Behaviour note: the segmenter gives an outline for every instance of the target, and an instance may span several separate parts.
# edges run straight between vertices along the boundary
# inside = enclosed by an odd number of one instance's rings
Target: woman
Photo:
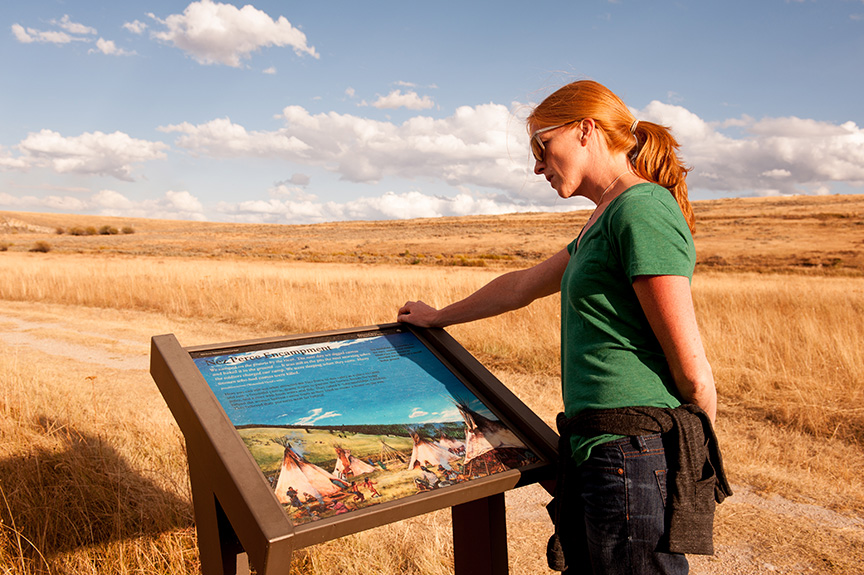
[[[710,552],[710,528],[702,508],[695,514],[703,535],[707,527],[709,542],[687,543],[691,518],[674,523],[666,512],[667,489],[677,503],[686,473],[666,481],[668,440],[703,433],[703,424],[693,422],[693,414],[703,419],[705,436],[713,441],[711,426],[716,416],[716,391],[697,325],[689,286],[696,259],[692,238],[693,218],[685,181],[687,172],[677,155],[677,143],[666,127],[636,120],[622,101],[604,86],[592,81],[578,81],[561,88],[536,107],[527,119],[536,174],[544,176],[562,199],[582,195],[597,204],[593,214],[573,242],[541,264],[500,276],[468,297],[438,310],[420,302],[407,302],[399,311],[398,320],[423,327],[440,327],[485,318],[525,306],[536,299],[561,291],[561,322],[562,384],[565,413],[559,419],[563,453],[570,452],[557,485],[556,534],[571,574],[592,565],[594,573],[688,573],[685,552]],[[711,496],[719,483],[718,502],[729,491],[722,476],[710,482]],[[708,454],[699,452],[695,480],[703,479],[700,469]],[[691,428],[673,429],[682,412]],[[673,446],[670,458],[694,456]],[[713,522],[713,496],[709,516]]]

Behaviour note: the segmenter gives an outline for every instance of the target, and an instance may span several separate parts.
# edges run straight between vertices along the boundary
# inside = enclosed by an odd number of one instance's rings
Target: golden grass
[[[0,409],[0,437],[3,447],[0,457],[0,516],[3,520],[0,536],[0,565],[7,573],[125,573],[134,564],[151,573],[189,573],[196,563],[185,470],[178,463],[178,452],[182,452],[182,436],[152,408],[139,409],[140,394],[124,391],[122,373],[105,370],[98,376],[89,371],[58,371],[54,365],[32,366],[26,358],[4,354],[0,360],[0,379],[4,383]]]
[[[731,277],[719,275],[697,276],[695,289],[699,316],[706,334],[706,345],[716,366],[715,375],[728,404],[738,404],[757,410],[767,418],[815,436],[858,442],[864,437],[864,375],[861,370],[864,360],[864,280],[827,277],[768,277],[750,274]]]
[[[432,305],[441,305],[470,293],[501,272],[450,267],[431,272],[428,268],[393,266],[334,266],[299,263],[242,261],[213,262],[209,260],[116,258],[96,259],[85,256],[53,256],[37,257],[33,254],[7,253],[0,261],[4,281],[0,285],[0,299],[159,312],[173,317],[204,318],[246,326],[257,326],[280,333],[301,333],[395,321],[396,309],[407,300],[422,298]],[[553,356],[558,344],[557,303],[553,297],[524,310],[485,323],[494,332],[520,334],[530,329],[530,337],[492,338],[456,327],[453,333],[464,333],[465,343],[509,364],[554,369],[558,360]]]
[[[0,573],[197,573],[198,565],[182,438],[144,368],[98,367],[98,359],[76,360],[0,342]],[[55,250],[45,255],[12,250],[0,254],[0,329],[13,330],[12,318],[27,322],[27,336],[60,346],[79,344],[104,350],[113,357],[146,359],[148,335],[171,332],[188,345],[390,322],[403,301],[420,298],[437,307],[464,296],[500,273],[501,269],[439,266],[317,264],[284,260],[174,257],[97,256]],[[864,515],[864,380],[864,281],[860,277],[699,272],[693,283],[697,312],[720,394],[718,427],[731,480],[763,494],[779,493],[793,502],[820,505],[852,519]],[[552,296],[518,312],[448,330],[551,425],[560,406],[558,375],[558,299]],[[317,546],[295,555],[294,572],[302,574],[435,574],[452,572],[449,512],[443,511]],[[723,505],[718,516],[718,547],[747,545],[752,556],[784,570],[807,566],[824,573],[856,573],[864,556],[862,530],[837,529],[827,538],[821,526],[805,517],[787,518],[745,505]],[[511,573],[540,573],[547,525],[540,519],[510,526]]]

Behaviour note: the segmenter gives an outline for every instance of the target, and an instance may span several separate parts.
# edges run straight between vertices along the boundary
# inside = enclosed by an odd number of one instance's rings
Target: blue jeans
[[[690,569],[685,555],[659,551],[663,544],[665,528],[666,476],[667,467],[665,454],[660,433],[616,440],[594,447],[588,460],[578,467],[573,465],[566,470],[564,502],[558,530],[568,567],[567,575],[585,574],[602,575],[654,575],[659,574],[686,575]]]

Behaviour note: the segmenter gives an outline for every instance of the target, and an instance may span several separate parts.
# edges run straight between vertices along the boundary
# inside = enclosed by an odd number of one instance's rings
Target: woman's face
[[[566,199],[576,194],[584,179],[589,157],[581,123],[570,124],[537,134],[533,137],[538,139],[542,146],[533,145],[535,153],[535,174],[543,175],[559,196]],[[538,149],[543,151],[538,154]]]

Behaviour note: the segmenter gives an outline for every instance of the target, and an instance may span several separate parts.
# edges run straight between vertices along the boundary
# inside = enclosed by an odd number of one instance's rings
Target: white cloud
[[[207,221],[201,202],[187,191],[166,191],[163,196],[137,201],[130,200],[116,191],[102,190],[86,200],[86,212],[92,212],[101,215],[122,217],[168,219],[196,221]]]
[[[304,174],[298,173],[294,173],[288,181],[292,184],[298,186],[308,186],[311,180],[310,176]]]
[[[780,169],[774,169],[772,170],[768,170],[762,173],[761,175],[768,178],[787,178],[792,175],[788,170]]]
[[[795,139],[826,138],[845,135],[850,127],[854,129],[858,128],[853,124],[849,126],[840,126],[810,119],[802,119],[794,117],[786,118],[767,118],[754,122],[745,125],[752,134],[764,137],[779,137]]]
[[[18,157],[14,157],[1,146],[0,147],[0,169],[25,171],[29,168],[29,164],[24,158]]]
[[[175,191],[168,191],[165,195],[168,205],[182,212],[190,212],[195,213],[203,211],[203,207],[201,203],[197,198],[193,196],[187,191],[173,192]]]
[[[65,137],[54,131],[44,129],[37,133],[31,133],[17,145],[22,155],[17,158],[0,159],[0,165],[22,169],[37,167],[47,167],[58,173],[72,173],[94,175],[109,175],[122,180],[131,180],[131,164],[165,158],[168,145],[161,142],[153,142],[133,138],[122,132],[107,134],[100,132],[85,133],[76,137]]]
[[[92,204],[104,210],[110,210],[120,212],[136,209],[135,203],[118,192],[106,189],[94,194],[91,199]]]
[[[69,15],[64,15],[59,22],[53,20],[51,23],[56,25],[65,30],[71,34],[80,35],[93,35],[97,34],[97,29],[78,23],[72,22]]]
[[[176,144],[198,154],[233,158],[246,156],[281,159],[338,173],[345,181],[374,183],[387,176],[418,180],[442,181],[453,186],[470,186],[504,190],[513,195],[536,201],[540,197],[551,203],[557,196],[545,189],[545,184],[529,173],[527,142],[521,123],[516,121],[505,106],[486,104],[476,107],[461,107],[452,116],[441,119],[417,116],[399,124],[332,112],[313,115],[300,106],[289,106],[282,111],[285,127],[272,131],[249,131],[225,118],[197,125],[187,123],[159,128],[166,132],[179,133]]]
[[[464,106],[445,118],[418,115],[398,123],[333,112],[314,114],[299,106],[287,106],[278,117],[283,124],[269,130],[251,130],[224,117],[196,125],[189,122],[160,127],[193,157],[273,159],[292,164],[297,173],[257,193],[244,194],[243,200],[206,205],[187,191],[169,191],[155,201],[135,201],[106,189],[86,200],[61,193],[44,198],[27,200],[54,209],[111,211],[137,217],[211,218],[248,222],[301,223],[511,213],[525,211],[562,211],[587,207],[586,201],[560,202],[544,180],[532,174],[523,123],[504,106],[490,103],[474,107]],[[721,194],[754,194],[828,193],[835,182],[864,186],[864,131],[851,121],[841,124],[798,118],[753,118],[745,116],[709,123],[682,106],[654,102],[635,112],[639,119],[671,126],[681,145],[685,161],[694,168],[687,180],[692,191],[711,191]],[[135,164],[166,157],[168,143],[135,139],[120,131],[110,134],[95,132],[69,138],[48,129],[30,134],[15,147],[0,148],[0,170],[47,168],[59,173],[111,176],[130,181]],[[313,168],[338,174],[342,180],[363,184],[388,180],[389,193],[355,191],[348,202],[327,201],[321,189],[309,185]],[[450,186],[452,193],[441,195],[426,191],[439,189],[442,183]]]
[[[114,55],[118,56],[129,55],[133,55],[133,52],[118,48],[114,42],[109,40],[106,40],[100,37],[96,42],[96,49],[91,49],[90,52],[99,52],[106,55]]]
[[[412,110],[420,110],[433,108],[435,103],[427,96],[420,97],[415,91],[409,91],[403,94],[400,90],[395,90],[386,96],[380,96],[371,106],[380,109],[391,109],[404,108]],[[365,102],[360,105],[367,105]]]
[[[186,191],[168,191],[161,197],[147,199],[139,201],[134,201],[113,190],[102,190],[87,197],[49,195],[42,197],[27,195],[14,196],[0,192],[0,206],[15,210],[30,211],[57,210],[82,214],[92,213],[100,215],[137,218],[148,218],[205,221],[203,207],[199,200]]]
[[[684,108],[654,101],[636,114],[638,118],[670,126],[681,145],[684,160],[694,168],[687,180],[691,189],[701,189],[724,193],[789,194],[812,193],[812,189],[821,189],[832,182],[845,182],[855,186],[864,185],[864,131],[852,122],[837,124],[793,117],[756,120],[747,116],[711,125]],[[726,135],[722,130],[730,126],[742,134],[739,138]]]
[[[188,123],[158,127],[159,130],[168,133],[178,133],[185,134],[178,138],[178,145],[200,153],[204,153],[216,157],[235,157],[242,156],[265,157],[295,157],[309,149],[307,144],[284,131],[270,132],[247,131],[244,127],[234,123],[228,118],[214,120],[197,126]]]
[[[142,34],[148,28],[147,24],[136,19],[132,22],[128,22],[124,23],[122,27],[132,33],[138,35]]]
[[[151,32],[152,37],[177,47],[191,55],[198,62],[204,64],[222,64],[240,68],[242,60],[250,58],[252,53],[268,46],[292,47],[296,54],[319,57],[314,47],[308,46],[305,34],[295,27],[283,16],[275,20],[265,13],[248,4],[239,9],[229,4],[216,3],[211,0],[201,0],[189,4],[182,14],[173,14],[164,19],[149,14],[155,21],[164,26],[164,30]]]
[[[317,197],[313,194],[307,193],[304,188],[309,185],[311,178],[307,175],[297,173],[287,180],[280,182],[276,182],[268,191],[270,197],[284,200],[303,201],[314,201]]]
[[[318,167],[340,174],[343,180],[373,183],[389,177],[418,182],[445,182],[457,190],[455,196],[435,196],[421,191],[394,191],[378,196],[361,196],[342,203],[323,200],[285,181],[270,190],[270,199],[220,203],[214,208],[222,217],[235,221],[305,223],[361,219],[366,220],[579,209],[587,207],[583,202],[559,202],[541,179],[532,175],[522,125],[504,106],[491,104],[459,108],[452,116],[438,119],[418,115],[400,124],[335,113],[312,114],[297,105],[283,109],[284,127],[273,131],[250,132],[226,119],[196,126],[188,124],[167,128],[181,134],[176,143],[195,152],[226,157],[252,156],[283,159],[298,164]],[[710,124],[682,106],[653,102],[635,114],[641,119],[671,126],[681,145],[685,161],[695,168],[688,178],[691,190],[758,194],[823,193],[836,181],[864,186],[864,132],[851,122],[837,124],[792,118],[766,118],[758,121],[746,116]]]
[[[73,196],[61,196],[51,195],[42,197],[30,196],[11,195],[6,193],[0,192],[0,205],[15,210],[30,210],[34,211],[47,209],[83,213],[87,208],[87,202]]]
[[[555,207],[546,205],[513,201],[505,196],[478,196],[467,193],[461,193],[454,197],[433,196],[414,191],[397,194],[392,191],[378,197],[363,197],[343,203],[328,201],[319,201],[315,196],[295,190],[286,192],[284,199],[276,194],[268,200],[252,200],[233,203],[221,202],[214,207],[219,219],[239,222],[305,224],[339,221],[360,220],[368,221],[398,219],[426,218],[480,214],[497,214],[545,211],[565,211],[587,208],[586,204],[578,201]]]
[[[130,200],[118,192],[110,190],[103,190],[88,198],[86,211],[109,216],[140,218],[148,218],[199,221],[207,221],[203,206],[199,200],[187,191],[167,191],[160,197],[153,198],[137,201]]]
[[[268,190],[269,195],[273,198],[279,199],[284,202],[289,200],[295,202],[313,202],[317,199],[316,195],[305,192],[303,188],[299,186],[293,186],[283,182],[275,185]]]
[[[263,70],[262,73],[266,74],[267,75],[273,75],[277,74],[277,70],[275,67],[271,66]]]
[[[341,414],[333,411],[323,412],[322,408],[316,408],[309,411],[309,415],[296,421],[293,425],[313,425],[323,419],[342,416]]]
[[[429,413],[421,410],[421,409],[415,407],[409,415],[409,419],[415,419],[421,417],[423,417],[429,415]]]
[[[18,41],[22,43],[38,43],[67,44],[75,41],[86,42],[93,41],[88,36],[97,34],[96,29],[76,22],[72,22],[68,15],[64,15],[59,21],[53,20],[48,22],[61,30],[49,30],[45,31],[32,28],[25,28],[21,25],[16,23],[11,26],[13,34]]]
[[[72,37],[65,32],[55,31],[42,31],[31,28],[26,28],[16,23],[11,26],[13,34],[19,42],[27,44],[32,43],[42,43],[67,44],[75,40],[82,40]]]
[[[61,45],[75,42],[94,43],[92,36],[97,35],[97,29],[72,21],[69,15],[65,15],[59,20],[50,20],[50,24],[60,29],[44,31],[31,28],[25,28],[19,24],[12,24],[12,33],[20,43],[51,43]],[[96,48],[90,49],[88,53],[99,53],[118,56],[135,54],[134,53],[118,48],[114,42],[100,37],[95,42]],[[124,24],[126,28],[134,31],[134,24]]]

